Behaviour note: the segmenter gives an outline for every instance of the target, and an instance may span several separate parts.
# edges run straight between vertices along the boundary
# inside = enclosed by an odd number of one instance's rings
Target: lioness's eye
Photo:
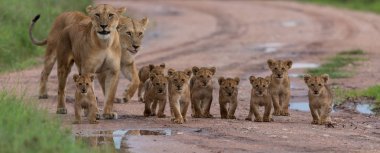
[[[112,18],[114,15],[115,14],[109,14],[109,18]]]
[[[127,32],[126,31],[127,35],[131,36],[133,34],[131,32]]]
[[[98,17],[100,17],[100,14],[98,13],[94,14]]]

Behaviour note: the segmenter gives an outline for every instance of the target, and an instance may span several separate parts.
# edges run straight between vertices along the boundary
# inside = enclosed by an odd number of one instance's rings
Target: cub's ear
[[[156,74],[152,73],[150,73],[149,76],[150,80],[154,81],[153,80],[155,77],[156,79]]]
[[[265,79],[265,81],[266,79],[269,84],[270,84],[271,80],[271,77],[270,76],[266,76]]]
[[[286,60],[285,63],[288,67],[289,70],[292,66],[292,61],[290,60]]]
[[[95,75],[93,74],[89,74],[90,80],[93,81],[94,81],[95,77]]]
[[[169,68],[167,72],[168,76],[170,76],[174,75],[175,70],[173,68]]]
[[[160,67],[165,68],[165,63],[161,63],[163,64],[160,64]]]
[[[80,76],[78,74],[74,74],[73,77],[74,82],[77,82]]]
[[[146,17],[145,17],[140,21],[142,25],[144,30],[145,30],[149,22],[149,19]]]
[[[239,84],[240,80],[240,78],[239,77],[235,77],[234,79],[237,83],[237,86]]]
[[[323,78],[325,84],[326,83],[327,83],[329,79],[329,75],[327,74],[323,74],[321,77]]]
[[[149,64],[149,71],[152,71],[155,67],[153,64]]]
[[[219,85],[222,85],[224,83],[225,79],[224,77],[219,77],[218,80]]]
[[[119,8],[117,9],[117,13],[120,15],[124,14],[126,12],[126,8],[124,7]]]
[[[254,76],[250,76],[249,78],[251,85],[256,79],[256,77]]]
[[[92,9],[93,11],[93,7],[94,6],[90,5],[86,7],[86,11],[88,15],[89,14],[90,16]]]
[[[200,69],[196,66],[195,65],[192,69],[193,75],[196,75],[199,70]]]
[[[188,69],[185,69],[186,76],[187,74],[190,78],[192,75],[192,70]]]
[[[270,69],[272,69],[273,65],[274,67],[275,61],[273,59],[269,59],[268,58],[267,63]]]
[[[312,75],[306,74],[304,76],[304,80],[307,85],[307,82],[310,80],[311,76]]]
[[[216,71],[216,68],[214,67],[210,67],[212,68],[209,68],[212,73],[212,75],[214,75]]]

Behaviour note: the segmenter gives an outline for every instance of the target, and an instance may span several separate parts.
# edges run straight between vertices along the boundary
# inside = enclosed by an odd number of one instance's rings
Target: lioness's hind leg
[[[58,63],[58,78],[59,82],[58,87],[58,97],[57,114],[67,114],[67,111],[65,103],[65,89],[68,75],[71,70],[71,66],[73,65],[73,61],[69,58],[68,57],[68,61],[62,61],[62,63]]]
[[[56,60],[56,53],[52,46],[50,45],[48,45],[46,49],[46,51],[44,59],[44,67],[41,73],[40,84],[39,95],[39,99],[46,99],[48,98],[47,89],[46,85],[47,87],[48,78],[51,72]]]

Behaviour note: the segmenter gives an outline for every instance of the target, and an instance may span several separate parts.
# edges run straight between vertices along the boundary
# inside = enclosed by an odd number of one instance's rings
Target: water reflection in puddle
[[[357,112],[363,114],[374,114],[374,113],[371,109],[371,105],[369,104],[348,104],[350,105],[338,106],[338,107],[333,109],[332,111],[334,112],[338,109],[345,110],[349,110]],[[292,102],[289,107],[290,109],[295,110],[306,112],[310,112],[309,105],[309,103],[307,102]]]
[[[284,44],[282,43],[264,43],[266,44],[262,44],[253,46],[253,50],[267,53],[270,53],[278,51],[278,49],[284,46]]]
[[[295,63],[292,65],[292,69],[302,69],[311,68],[315,68],[319,67],[319,65],[314,63]]]
[[[290,104],[289,108],[293,110],[303,111],[304,112],[308,112],[310,111],[309,107],[309,103],[307,102],[294,102],[290,103]]]
[[[358,113],[367,114],[373,114],[373,110],[372,112],[371,107],[369,104],[358,104],[356,107],[356,111],[360,112]]]

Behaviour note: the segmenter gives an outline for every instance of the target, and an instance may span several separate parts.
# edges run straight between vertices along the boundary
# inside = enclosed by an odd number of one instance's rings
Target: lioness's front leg
[[[104,110],[103,117],[106,119],[112,119],[117,115],[116,113],[112,113],[113,106],[113,102],[116,94],[117,86],[119,78],[119,73],[121,73],[117,70],[109,70],[103,73],[106,73],[105,86],[105,94],[106,102]]]
[[[122,66],[121,69],[122,72],[125,77],[131,82],[125,91],[123,95],[124,96],[123,99],[124,102],[129,102],[130,100],[133,96],[139,86],[140,82],[139,76],[138,75],[138,71],[136,66],[134,62],[133,63],[126,65]]]

